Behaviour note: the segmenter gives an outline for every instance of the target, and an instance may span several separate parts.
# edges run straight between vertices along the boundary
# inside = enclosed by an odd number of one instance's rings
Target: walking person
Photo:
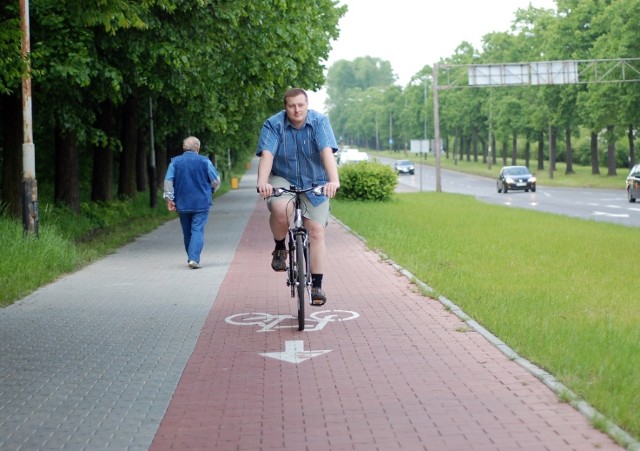
[[[190,136],[183,141],[183,154],[171,159],[164,181],[164,198],[167,202],[168,211],[178,211],[184,239],[184,244],[187,255],[188,267],[195,269],[200,268],[201,254],[204,244],[204,230],[212,203],[212,194],[218,187],[220,183],[219,175],[209,158],[199,155],[200,147],[200,142],[196,137]]]
[[[328,117],[314,110],[308,108],[308,95],[303,89],[293,88],[286,91],[284,98],[284,110],[268,118],[262,127],[256,152],[259,158],[257,189],[261,196],[266,199],[270,215],[269,223],[275,242],[271,265],[275,271],[286,271],[287,267],[286,263],[287,253],[285,243],[289,219],[292,213],[290,200],[292,196],[286,193],[279,197],[271,197],[274,187],[288,187],[294,185],[303,189],[324,185],[324,195],[318,196],[312,193],[304,194],[303,199],[305,205],[304,224],[309,232],[310,239],[312,284],[311,297],[312,305],[324,305],[327,299],[322,287],[326,256],[325,231],[330,212],[329,199],[334,197],[340,185],[337,167],[333,154],[339,149]]]

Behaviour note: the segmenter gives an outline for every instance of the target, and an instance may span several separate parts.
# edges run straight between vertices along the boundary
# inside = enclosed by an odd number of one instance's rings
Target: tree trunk
[[[466,137],[464,141],[465,147],[466,161],[470,162],[471,160],[471,155],[472,141],[471,137]]]
[[[71,131],[64,132],[56,125],[54,132],[54,145],[55,165],[54,200],[56,204],[64,204],[73,211],[79,213],[80,209],[79,173],[78,166],[78,151],[75,132]]]
[[[472,134],[472,142],[473,160],[474,162],[478,162],[478,132],[477,128],[474,127]]]
[[[482,163],[484,164],[488,164],[489,160],[489,148],[490,142],[489,144],[488,140],[485,142],[483,142],[482,151]]]
[[[629,124],[628,131],[629,153],[629,169],[631,169],[635,164],[635,154],[634,133],[633,124]]]
[[[607,155],[608,172],[607,175],[610,176],[617,176],[616,161],[616,148],[614,134],[614,127],[615,126],[611,125],[607,127],[608,142]]]
[[[107,202],[113,200],[114,163],[113,159],[114,147],[113,141],[116,135],[115,131],[113,103],[107,102],[101,106],[97,119],[97,128],[104,132],[107,141],[94,146],[93,151],[93,165],[92,188],[91,200]]]
[[[530,163],[531,143],[531,134],[528,132],[526,136],[525,151],[525,165],[530,168]]]
[[[508,143],[505,139],[502,144],[502,154],[503,166],[507,166],[507,157],[508,147]]]
[[[550,171],[555,172],[556,170],[557,143],[557,127],[551,127],[550,134],[550,148],[549,153],[550,167]]]
[[[138,140],[137,135],[138,118],[137,103],[135,97],[129,97],[124,105],[122,114],[123,122],[121,138],[123,148],[120,156],[119,173],[118,195],[120,199],[133,198],[136,194],[136,176],[137,144]]]
[[[494,166],[497,162],[496,147],[496,140],[495,135],[492,134],[491,141],[491,147],[492,151],[491,154],[492,164],[494,164]]]
[[[0,187],[1,198],[0,203],[6,207],[6,214],[19,219],[22,215],[22,192],[21,185],[23,177],[22,154],[22,148],[23,136],[21,98],[18,94],[0,95],[0,133],[2,137],[2,175]]]
[[[148,129],[144,127],[139,130],[138,134],[136,159],[136,184],[138,192],[144,192],[148,187],[148,162],[146,148],[147,150],[147,142],[145,138],[145,134],[148,133]]]
[[[449,138],[448,136],[444,138],[444,143],[443,150],[445,154],[446,159],[449,159],[449,145],[450,143]]]
[[[537,166],[538,170],[544,170],[544,132],[541,131],[539,134],[538,145],[538,162]]]
[[[517,165],[517,132],[518,131],[514,130],[512,136],[512,165]]]
[[[571,131],[571,127],[565,127],[565,140],[566,152],[565,157],[566,167],[565,174],[573,174],[575,173],[572,166],[572,148]]]
[[[168,167],[168,162],[169,160],[167,152],[168,141],[166,138],[165,141],[159,145],[156,142],[156,163],[157,185],[158,189],[163,189],[164,185],[164,178],[166,174]]]
[[[599,163],[598,152],[598,136],[596,132],[591,132],[590,148],[591,150],[591,157],[592,175],[600,175]]]
[[[467,151],[467,138],[464,134],[460,134],[460,161],[464,161],[464,156],[466,155]]]

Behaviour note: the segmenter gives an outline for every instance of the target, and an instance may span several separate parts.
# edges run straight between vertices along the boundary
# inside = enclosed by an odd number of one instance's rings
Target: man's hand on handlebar
[[[257,191],[261,196],[263,199],[267,199],[268,197],[272,196],[273,192],[273,188],[271,184],[267,183],[262,183],[264,184],[258,184],[256,187]]]
[[[340,182],[329,182],[325,184],[323,189],[324,195],[331,199],[332,198],[336,196],[337,191],[340,186]]]

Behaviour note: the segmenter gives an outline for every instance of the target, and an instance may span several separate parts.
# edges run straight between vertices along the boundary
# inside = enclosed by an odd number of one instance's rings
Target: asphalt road
[[[441,186],[443,192],[456,193],[471,195],[482,201],[508,206],[565,215],[584,219],[614,223],[632,227],[640,227],[640,204],[628,203],[624,188],[617,190],[573,188],[557,188],[538,186],[536,192],[510,191],[506,194],[497,193],[495,180],[443,169],[441,173]],[[421,191],[435,191],[435,167],[426,165],[416,165],[415,175],[400,175],[398,190],[402,192]],[[392,164],[395,160],[387,158],[379,158],[382,163]]]

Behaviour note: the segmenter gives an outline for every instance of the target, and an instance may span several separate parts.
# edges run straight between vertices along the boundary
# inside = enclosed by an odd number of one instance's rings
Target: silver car
[[[394,165],[394,167],[395,171],[399,174],[409,174],[413,175],[415,171],[414,164],[409,160],[398,160]]]
[[[632,203],[636,202],[636,198],[640,198],[640,164],[636,164],[636,165],[632,167],[626,179],[626,188],[628,201]]]

